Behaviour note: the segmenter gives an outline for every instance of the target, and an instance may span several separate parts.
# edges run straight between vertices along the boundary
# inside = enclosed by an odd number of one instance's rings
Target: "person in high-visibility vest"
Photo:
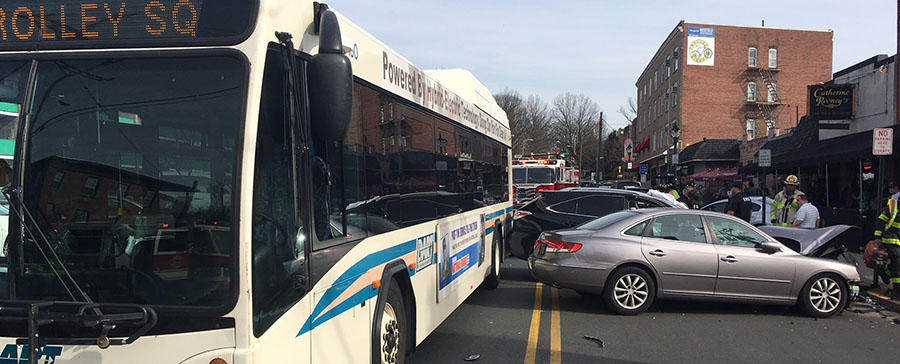
[[[897,219],[898,211],[898,200],[889,199],[885,207],[876,222],[876,229],[874,233],[875,238],[872,240],[880,240],[888,254],[889,260],[888,269],[892,285],[892,289],[889,294],[891,299],[896,299],[900,298],[900,219]]]
[[[673,196],[676,199],[674,200],[678,200],[680,199],[680,195],[678,192],[676,187],[670,184],[666,186],[666,190],[667,189],[669,194]]]
[[[784,182],[784,190],[779,192],[774,198],[772,211],[770,218],[776,226],[792,226],[799,206],[797,202],[797,196],[805,194],[798,189],[799,183],[799,179],[794,175],[789,175]]]

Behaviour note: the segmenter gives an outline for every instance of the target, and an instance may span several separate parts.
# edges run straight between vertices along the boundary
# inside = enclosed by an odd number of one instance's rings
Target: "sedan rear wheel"
[[[626,315],[636,315],[646,310],[652,303],[655,297],[656,290],[654,282],[647,272],[642,269],[635,267],[626,267],[615,271],[608,281],[604,291],[603,297],[607,307],[616,313]]]
[[[801,301],[804,308],[811,316],[820,318],[831,317],[842,311],[847,303],[849,291],[847,284],[844,280],[836,276],[828,274],[824,274],[815,276],[808,282],[801,293]]]

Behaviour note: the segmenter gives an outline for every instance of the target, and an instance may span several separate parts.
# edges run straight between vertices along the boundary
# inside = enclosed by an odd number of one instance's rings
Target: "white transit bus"
[[[13,163],[3,195],[9,199],[9,236],[0,246],[0,364],[137,363],[229,364],[238,363],[400,363],[478,287],[495,288],[499,282],[503,237],[511,222],[510,135],[507,119],[487,88],[464,70],[423,71],[324,4],[297,0],[126,0],[106,2],[59,0],[0,0],[0,106],[15,130]]]

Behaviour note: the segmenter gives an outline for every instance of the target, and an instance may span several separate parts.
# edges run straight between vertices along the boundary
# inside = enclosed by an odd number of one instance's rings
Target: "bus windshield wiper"
[[[51,301],[30,303],[22,307],[1,307],[0,313],[11,313],[12,317],[0,315],[0,321],[16,321],[27,320],[28,338],[16,340],[18,345],[28,345],[28,364],[36,364],[43,346],[50,344],[73,345],[97,345],[103,349],[112,345],[126,345],[132,343],[155,326],[157,321],[156,312],[149,306],[133,304],[95,304],[84,290],[80,287],[58,255],[47,237],[40,229],[33,215],[21,200],[21,190],[4,188],[0,191],[8,200],[12,211],[17,215],[20,225],[35,245],[51,270],[75,302],[68,303]],[[38,333],[41,325],[76,323],[84,327],[101,329],[100,335],[96,339],[88,338],[44,338]],[[119,325],[138,328],[125,339],[110,339],[107,334]],[[69,306],[70,310],[54,311],[53,308]],[[104,314],[101,308],[109,308],[116,313]],[[19,258],[23,262],[24,255],[20,247]]]

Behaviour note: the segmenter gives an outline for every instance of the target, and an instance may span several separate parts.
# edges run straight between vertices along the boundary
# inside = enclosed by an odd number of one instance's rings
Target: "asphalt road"
[[[557,290],[541,284],[538,297],[538,284],[531,278],[525,261],[511,258],[504,262],[501,287],[492,291],[479,289],[418,347],[412,358],[412,363],[464,363],[467,356],[476,354],[481,356],[475,363],[835,363],[900,363],[900,324],[892,323],[899,315],[889,311],[875,312],[870,305],[856,304],[840,315],[830,319],[812,319],[793,307],[673,301],[658,301],[645,313],[632,317],[612,315],[597,298],[584,298],[570,289]],[[585,338],[585,334],[603,340],[603,347]]]

